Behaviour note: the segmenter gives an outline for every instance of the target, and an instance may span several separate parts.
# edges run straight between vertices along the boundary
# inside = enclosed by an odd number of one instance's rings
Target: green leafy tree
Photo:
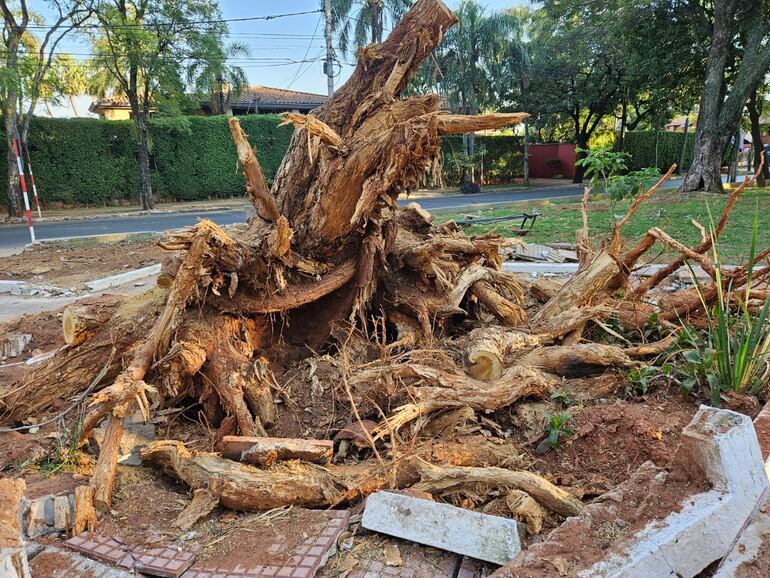
[[[242,67],[232,64],[231,59],[248,57],[252,54],[248,45],[241,42],[232,42],[225,45],[219,50],[215,50],[204,60],[198,62],[198,67],[191,68],[188,72],[188,81],[196,88],[196,94],[209,99],[209,105],[213,114],[225,114],[229,112],[232,100],[236,98],[248,84],[248,78],[246,72]]]
[[[690,0],[684,3],[691,19],[710,39],[702,83],[692,162],[680,190],[684,192],[699,190],[722,193],[721,168],[724,150],[736,132],[742,117],[744,108],[752,93],[762,82],[770,66],[770,2],[766,0],[747,2],[740,0],[716,0],[706,3]]]
[[[48,25],[28,7],[27,0],[20,0],[16,3],[0,0],[0,7],[3,17],[3,53],[0,71],[0,103],[4,120],[7,155],[8,180],[7,185],[8,211],[10,216],[21,216],[23,209],[23,202],[19,184],[19,177],[12,140],[16,138],[23,143],[26,139],[32,114],[46,90],[45,82],[54,61],[54,51],[67,33],[81,25],[91,14],[91,0],[52,0],[48,3],[56,15],[54,21]],[[39,28],[41,32],[39,39],[32,31]]]
[[[154,205],[150,175],[150,144],[148,120],[152,110],[179,111],[179,101],[183,101],[187,81],[205,66],[201,63],[223,61],[221,47],[227,30],[216,0],[106,0],[96,5],[95,16],[98,26],[91,33],[92,48],[95,55],[92,65],[99,72],[92,76],[91,84],[99,88],[98,93],[126,98],[129,104],[136,134],[139,166],[140,198],[143,209],[151,209]]]
[[[504,98],[522,77],[518,75],[526,66],[527,58],[521,39],[522,35],[520,21],[515,12],[507,11],[487,13],[483,7],[473,0],[463,0],[455,11],[459,23],[447,32],[445,40],[436,52],[436,60],[442,76],[436,79],[440,88],[438,92],[445,98],[450,109],[456,112],[474,115],[484,109],[499,108]],[[475,159],[475,139],[472,133],[463,138],[463,153],[466,158]]]
[[[390,21],[391,25],[399,21],[407,11],[412,4],[414,0],[332,0],[332,23],[333,29],[338,35],[338,42],[340,50],[344,53],[352,53],[359,48],[371,43],[382,43],[383,33],[386,21]]]

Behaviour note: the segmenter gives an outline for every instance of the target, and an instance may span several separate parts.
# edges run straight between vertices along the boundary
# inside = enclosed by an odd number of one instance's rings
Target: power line
[[[298,12],[275,14],[262,16],[246,17],[226,19],[202,20],[185,22],[185,26],[194,26],[220,24],[234,22],[260,21],[267,21],[279,18],[298,16],[323,12],[321,9],[311,10]],[[138,28],[148,28],[174,26],[182,23],[178,22],[147,22],[145,23],[130,23],[110,25],[96,24],[81,24],[77,26],[61,26],[57,28],[60,30],[65,30],[91,28],[115,30],[125,28],[131,29]],[[50,30],[54,27],[39,25],[28,25],[26,29],[35,30]]]
[[[310,43],[307,48],[303,57],[303,59],[306,59],[313,44],[315,40],[318,29],[320,23],[323,19],[323,17],[319,17],[316,24]],[[292,79],[287,86],[287,89],[291,88],[291,87],[298,78],[302,72],[303,75],[310,68],[311,64],[308,64],[303,73],[302,70],[302,66],[300,66]]]

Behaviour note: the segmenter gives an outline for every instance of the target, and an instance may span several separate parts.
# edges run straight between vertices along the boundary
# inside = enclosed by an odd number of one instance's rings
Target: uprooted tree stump
[[[384,42],[361,49],[355,72],[329,101],[308,115],[284,114],[296,131],[270,190],[237,118],[230,119],[230,131],[246,178],[247,194],[256,211],[247,223],[225,230],[208,221],[171,233],[161,246],[176,253],[163,268],[158,286],[140,299],[114,306],[71,309],[65,325],[69,345],[3,395],[0,405],[9,420],[20,421],[64,398],[95,388],[78,436],[83,443],[105,418],[109,422],[89,491],[82,493],[83,525],[93,526],[93,506],[102,513],[110,507],[124,417],[139,410],[145,415],[188,398],[197,400],[210,424],[233,423],[233,435],[267,437],[276,417],[268,359],[292,349],[307,355],[325,345],[344,323],[386,351],[416,348],[449,333],[460,339],[466,365],[432,364],[404,356],[396,361],[387,355],[353,374],[344,384],[353,415],[363,425],[355,403],[378,388],[398,404],[391,415],[368,415],[381,423],[361,436],[378,457],[354,465],[289,462],[256,468],[210,454],[189,452],[179,441],[155,442],[144,457],[165,467],[197,491],[197,503],[178,523],[186,527],[219,502],[228,507],[251,510],[290,504],[327,507],[388,484],[400,487],[422,480],[422,488],[447,488],[469,483],[500,484],[528,493],[541,505],[566,516],[578,512],[580,501],[529,473],[431,467],[432,457],[450,466],[486,466],[505,461],[483,449],[470,460],[446,459],[448,452],[426,451],[418,461],[386,463],[393,456],[377,454],[376,443],[387,436],[395,444],[408,426],[415,437],[433,417],[455,411],[495,411],[525,397],[547,398],[563,377],[638,366],[639,359],[661,353],[676,336],[623,348],[586,341],[586,329],[615,314],[631,327],[642,326],[650,314],[641,298],[678,267],[670,267],[644,282],[642,294],[628,283],[634,264],[657,242],[713,272],[707,256],[743,188],[735,190],[712,237],[702,228],[703,242],[688,249],[656,228],[623,254],[619,233],[632,214],[671,175],[673,168],[650,190],[638,196],[602,247],[592,247],[586,226],[578,234],[581,269],[565,284],[542,286],[533,292],[543,303],[528,320],[523,304],[524,291],[513,275],[501,271],[501,251],[510,241],[493,234],[467,238],[451,224],[433,227],[430,215],[417,206],[399,207],[394,201],[420,184],[439,156],[441,136],[512,125],[528,117],[524,113],[460,116],[444,113],[435,94],[400,98],[408,82],[456,19],[440,0],[419,0]],[[691,313],[716,294],[713,283],[703,293],[673,295],[673,316]],[[733,290],[750,281],[744,266],[726,276]],[[770,266],[756,270],[751,282],[770,277]],[[769,249],[757,254],[755,262],[767,256]]]

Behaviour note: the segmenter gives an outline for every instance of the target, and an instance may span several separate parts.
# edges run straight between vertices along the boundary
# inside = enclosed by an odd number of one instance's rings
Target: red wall
[[[563,175],[565,179],[570,180],[574,179],[576,156],[576,146],[573,144],[556,143],[552,144],[533,144],[529,146],[529,173],[530,177],[543,178],[552,178],[555,173],[559,173]],[[562,161],[560,165],[555,166],[547,164],[547,160],[558,158]]]

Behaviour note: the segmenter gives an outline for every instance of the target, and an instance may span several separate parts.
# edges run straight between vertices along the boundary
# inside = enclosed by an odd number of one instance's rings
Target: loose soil
[[[51,245],[41,245],[29,248],[20,254],[4,257],[0,261],[0,279],[17,280],[38,284],[52,285],[76,291],[84,290],[87,281],[162,262],[170,253],[158,247],[154,240],[126,241],[107,244],[99,244],[87,247],[59,247]]]

